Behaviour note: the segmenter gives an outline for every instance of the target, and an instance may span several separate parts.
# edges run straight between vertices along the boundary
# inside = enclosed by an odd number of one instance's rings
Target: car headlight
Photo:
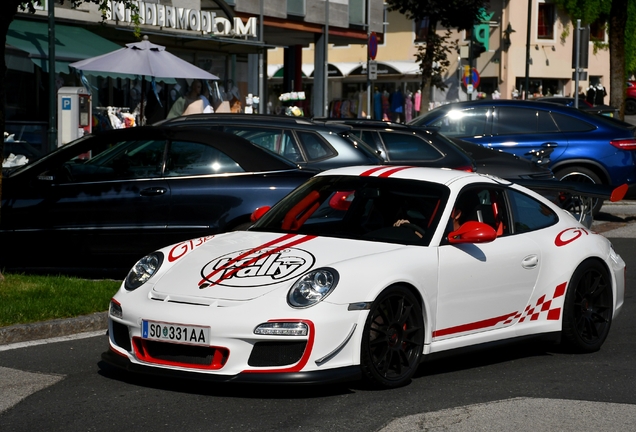
[[[287,297],[289,305],[296,308],[304,308],[312,306],[321,301],[329,295],[337,285],[339,278],[338,272],[334,269],[330,268],[320,268],[312,271],[306,274],[296,281],[290,290]]]
[[[132,268],[126,277],[124,285],[127,291],[132,291],[138,288],[145,283],[158,271],[162,264],[163,260],[163,254],[159,252],[154,252],[140,259]]]

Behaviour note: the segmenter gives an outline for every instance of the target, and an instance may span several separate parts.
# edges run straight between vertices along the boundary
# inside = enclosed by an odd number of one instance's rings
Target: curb
[[[26,324],[22,324],[5,327],[0,327],[0,345],[5,345],[10,344],[70,335],[78,333],[102,330],[108,329],[108,312],[99,312],[93,314],[81,316],[74,318],[57,319],[48,321]]]

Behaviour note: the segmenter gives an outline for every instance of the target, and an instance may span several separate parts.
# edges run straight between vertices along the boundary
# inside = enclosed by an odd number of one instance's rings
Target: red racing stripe
[[[198,287],[207,282],[209,282],[211,286],[217,284],[223,280],[231,277],[242,268],[247,267],[259,260],[285,249],[316,238],[316,235],[307,235],[293,241],[280,245],[264,254],[260,254],[246,262],[241,267],[237,267],[224,274],[223,276],[216,281],[209,280],[210,278],[244,258],[256,252],[281,242],[292,238],[296,236],[296,234],[288,234],[258,247],[254,248],[249,251],[238,256],[236,258],[229,261],[225,265],[221,266],[205,277],[198,283]]]
[[[208,275],[201,281],[199,282],[199,286],[203,283],[208,279],[213,276],[219,272],[224,270],[238,261],[262,249],[273,245],[282,241],[285,241],[297,235],[295,234],[287,234],[283,236],[273,240],[269,242],[254,248],[244,253],[229,261],[224,265],[214,271]]]
[[[383,178],[388,177],[395,173],[406,169],[412,168],[414,167],[408,166],[404,166],[402,167],[397,167],[382,173],[378,176]]]
[[[379,166],[368,170],[360,174],[360,176],[369,176],[374,173],[378,171],[387,168],[384,166]]]
[[[511,317],[515,316],[516,312],[514,312],[502,316],[488,319],[481,321],[461,325],[444,329],[434,331],[432,335],[434,338],[444,336],[470,331],[488,328],[489,327],[493,327],[499,323],[504,321]]]

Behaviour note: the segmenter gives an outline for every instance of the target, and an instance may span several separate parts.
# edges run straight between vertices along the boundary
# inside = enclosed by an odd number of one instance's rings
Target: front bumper
[[[331,384],[358,380],[362,378],[360,366],[353,366],[317,371],[282,373],[268,373],[264,374],[252,373],[240,373],[236,375],[204,374],[179,370],[159,368],[132,363],[126,358],[110,350],[102,353],[102,360],[106,363],[117,368],[131,372],[172,378],[222,383],[228,382],[258,384],[266,383],[273,384],[303,384],[316,385]]]

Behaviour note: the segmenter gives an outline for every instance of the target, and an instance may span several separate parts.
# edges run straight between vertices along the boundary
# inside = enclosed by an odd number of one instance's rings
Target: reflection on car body
[[[4,179],[0,241],[5,246],[0,253],[0,266],[10,269],[27,269],[31,271],[54,271],[119,269],[121,275],[141,256],[164,244],[232,229],[249,223],[249,215],[258,207],[275,203],[314,173],[297,167],[286,160],[231,134],[195,130],[148,127],[112,131],[85,137],[61,148],[30,165],[12,172]]]

